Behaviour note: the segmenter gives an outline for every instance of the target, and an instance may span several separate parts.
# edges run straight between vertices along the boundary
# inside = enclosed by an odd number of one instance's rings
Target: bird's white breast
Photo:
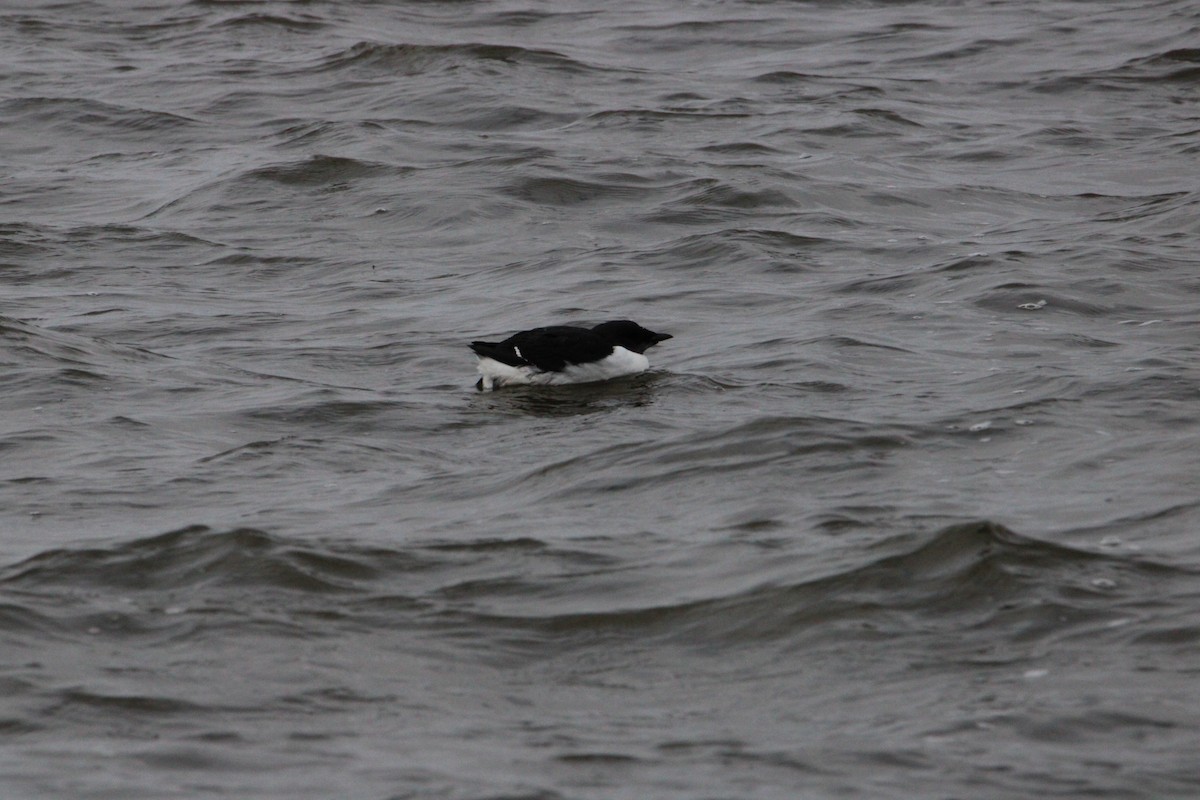
[[[639,373],[649,368],[649,359],[644,355],[635,353],[617,345],[610,355],[598,361],[583,364],[569,365],[560,373],[542,373],[547,377],[554,376],[545,382],[549,384],[570,383],[579,383],[606,380],[624,375]]]
[[[530,366],[514,367],[487,357],[479,358],[478,369],[484,389],[518,384],[551,385],[600,381],[616,377],[643,372],[649,367],[649,358],[616,345],[611,354],[599,361],[582,364],[569,364],[560,372],[542,371]]]
[[[487,390],[507,385],[529,384],[531,375],[536,374],[537,370],[529,366],[515,367],[488,357],[480,357],[477,368],[481,378],[481,388]]]

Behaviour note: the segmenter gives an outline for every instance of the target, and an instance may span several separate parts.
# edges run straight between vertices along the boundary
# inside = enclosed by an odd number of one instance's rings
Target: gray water
[[[1200,422],[1200,168],[1200,11],[1193,2],[577,2],[66,2],[10,2],[0,13],[0,793],[2,798],[1168,798],[1200,795]],[[543,324],[589,323],[627,317],[676,337],[651,351],[652,371],[608,384],[476,393],[469,342]]]

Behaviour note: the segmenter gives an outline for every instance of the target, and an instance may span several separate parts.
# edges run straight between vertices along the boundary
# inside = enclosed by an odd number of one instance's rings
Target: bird
[[[475,388],[486,391],[510,385],[550,385],[599,381],[645,371],[650,365],[645,350],[673,337],[669,334],[653,332],[632,321],[617,320],[602,323],[591,328],[562,325],[535,328],[517,333],[500,342],[472,341],[469,348],[479,357],[478,366],[479,378]]]

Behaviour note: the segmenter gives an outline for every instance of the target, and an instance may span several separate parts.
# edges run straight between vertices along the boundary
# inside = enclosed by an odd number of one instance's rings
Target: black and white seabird
[[[481,376],[476,387],[485,391],[508,385],[524,384],[541,385],[592,382],[645,371],[650,365],[644,351],[657,344],[673,337],[669,334],[656,333],[628,320],[604,322],[592,328],[565,326],[541,327],[518,333],[499,343],[475,341],[469,345],[479,358],[478,369]]]

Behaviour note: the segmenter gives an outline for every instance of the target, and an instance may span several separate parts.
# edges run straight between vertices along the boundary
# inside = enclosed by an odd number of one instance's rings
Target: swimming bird
[[[520,332],[500,342],[473,341],[469,346],[479,358],[478,369],[481,377],[475,386],[484,391],[516,384],[548,385],[597,381],[642,372],[650,366],[645,351],[658,343],[673,338],[670,334],[652,332],[632,321],[621,320],[602,323],[592,328],[572,326],[548,326]]]

